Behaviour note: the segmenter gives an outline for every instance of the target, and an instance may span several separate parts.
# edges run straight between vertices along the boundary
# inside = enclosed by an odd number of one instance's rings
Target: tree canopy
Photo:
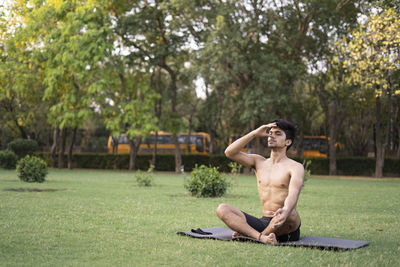
[[[110,0],[73,1],[69,0],[33,0],[8,2],[0,7],[0,117],[3,147],[7,140],[22,138],[37,139],[42,146],[62,154],[69,133],[69,157],[79,134],[92,121],[100,121],[104,136],[126,133],[134,150],[151,131],[162,130],[172,132],[176,146],[176,171],[180,170],[181,158],[176,134],[183,131],[206,131],[212,136],[213,153],[222,152],[230,136],[243,134],[263,123],[279,117],[289,119],[299,126],[298,156],[301,156],[302,138],[306,135],[328,135],[332,141],[330,150],[331,170],[335,173],[336,141],[345,144],[343,152],[352,155],[365,155],[373,151],[379,162],[387,155],[400,156],[399,65],[400,23],[398,6],[389,1],[304,0],[276,1],[263,0],[225,1]],[[199,97],[199,81],[203,82],[205,96]],[[364,132],[357,144],[353,135],[358,132]],[[135,152],[131,156],[131,167],[134,167]],[[360,124],[354,123],[354,118],[361,118]],[[382,170],[383,163],[376,166]]]

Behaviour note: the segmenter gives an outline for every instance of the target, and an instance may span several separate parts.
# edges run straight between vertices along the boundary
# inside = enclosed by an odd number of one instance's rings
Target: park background
[[[400,9],[397,1],[352,0],[169,0],[92,0],[84,1],[42,0],[22,1],[0,0],[0,126],[1,130],[0,173],[0,266],[290,266],[400,266],[400,216],[399,179],[381,176],[400,176],[399,57],[400,33]],[[332,251],[304,248],[266,246],[250,243],[199,240],[176,235],[177,231],[225,225],[215,215],[215,208],[224,201],[252,214],[261,214],[255,175],[233,173],[223,152],[233,135],[242,135],[275,118],[285,118],[299,126],[295,153],[291,157],[306,164],[303,152],[305,136],[329,136],[328,158],[311,158],[311,175],[307,175],[297,207],[302,219],[302,236],[311,235],[370,241],[367,247],[351,251]],[[178,133],[207,133],[210,137],[209,153],[187,154],[178,149],[172,154],[144,154],[135,152],[152,131],[169,131],[177,143]],[[184,187],[195,164],[218,166],[232,185],[225,196],[215,198],[196,198],[186,191]],[[45,160],[50,167],[44,183],[25,183],[19,180],[15,170],[3,168],[8,159],[20,158],[32,152]],[[131,149],[129,154],[107,153],[108,137],[126,134]],[[143,174],[153,178],[151,187],[140,186],[134,177]],[[260,140],[256,140],[255,152],[267,155]],[[131,171],[149,168],[155,162],[155,173]],[[365,175],[370,177],[350,177],[345,175]],[[338,174],[323,177],[318,174]]]
[[[302,149],[304,136],[329,136],[328,159],[312,159],[311,168],[316,173],[373,175],[377,177],[399,175],[400,139],[400,94],[399,47],[400,39],[399,6],[397,1],[294,1],[101,1],[4,1],[0,10],[0,109],[1,147],[4,151],[13,140],[28,139],[38,142],[38,155],[46,159],[49,165],[60,168],[72,167],[146,169],[149,157],[136,155],[140,144],[153,131],[166,131],[172,134],[173,140],[177,145],[177,133],[206,132],[210,137],[209,159],[192,159],[188,161],[217,162],[232,135],[242,135],[275,118],[284,118],[298,125],[296,159],[303,161]],[[125,133],[129,140],[130,155],[120,155],[118,160],[106,154],[108,138]],[[168,170],[180,172],[188,157],[176,148],[174,155],[157,157],[153,162],[157,170],[165,170],[163,158],[168,158]],[[262,153],[262,141],[256,140],[256,153]],[[81,162],[98,162],[100,156],[102,164],[85,164]]]

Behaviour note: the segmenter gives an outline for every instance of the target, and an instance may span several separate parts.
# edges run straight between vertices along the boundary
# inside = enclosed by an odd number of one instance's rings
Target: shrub
[[[305,159],[303,160],[304,172],[305,170],[304,175],[304,179],[303,186],[305,182],[310,178],[311,178],[311,172],[310,168],[312,161],[309,159]]]
[[[222,176],[217,167],[207,167],[204,165],[199,166],[201,167],[196,166],[192,172],[190,179],[186,180],[184,186],[191,194],[192,196],[201,197],[218,197],[223,196],[226,192],[230,184],[224,176]]]
[[[0,167],[7,169],[15,169],[16,165],[16,155],[12,152],[7,150],[5,151],[0,151]]]
[[[31,155],[36,151],[38,147],[38,143],[34,140],[30,140],[25,139],[21,140],[17,140],[13,141],[8,144],[8,149],[16,154],[18,159],[20,159],[26,156],[27,155]]]
[[[236,176],[237,176],[241,173],[242,165],[239,164],[235,162],[231,162],[227,165],[231,168],[231,175]]]
[[[154,181],[154,177],[153,172],[154,166],[151,165],[147,172],[142,172],[144,171],[138,170],[134,175],[135,179],[138,185],[142,187],[142,186],[149,187],[153,185]]]
[[[41,183],[45,181],[45,176],[47,175],[48,171],[46,163],[41,159],[33,156],[32,157],[28,155],[28,156],[25,157],[19,160],[17,164],[17,174],[19,178],[23,181],[28,182],[37,182]]]

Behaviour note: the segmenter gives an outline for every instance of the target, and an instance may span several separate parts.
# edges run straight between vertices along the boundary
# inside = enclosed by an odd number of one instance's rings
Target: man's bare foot
[[[232,233],[232,238],[243,236],[243,235],[236,231]]]
[[[262,243],[267,244],[276,244],[278,243],[276,237],[277,236],[273,233],[270,233],[268,236],[263,234],[262,236],[261,234],[260,240]]]

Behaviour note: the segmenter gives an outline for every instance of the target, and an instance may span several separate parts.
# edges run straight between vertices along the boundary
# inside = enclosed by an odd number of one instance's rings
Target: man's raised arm
[[[247,154],[240,151],[252,140],[256,137],[268,137],[267,129],[274,127],[276,127],[276,123],[271,123],[267,125],[264,125],[242,137],[238,139],[226,148],[225,153],[226,156],[236,162],[247,167],[255,167],[255,163],[256,159],[261,156],[254,154]]]

